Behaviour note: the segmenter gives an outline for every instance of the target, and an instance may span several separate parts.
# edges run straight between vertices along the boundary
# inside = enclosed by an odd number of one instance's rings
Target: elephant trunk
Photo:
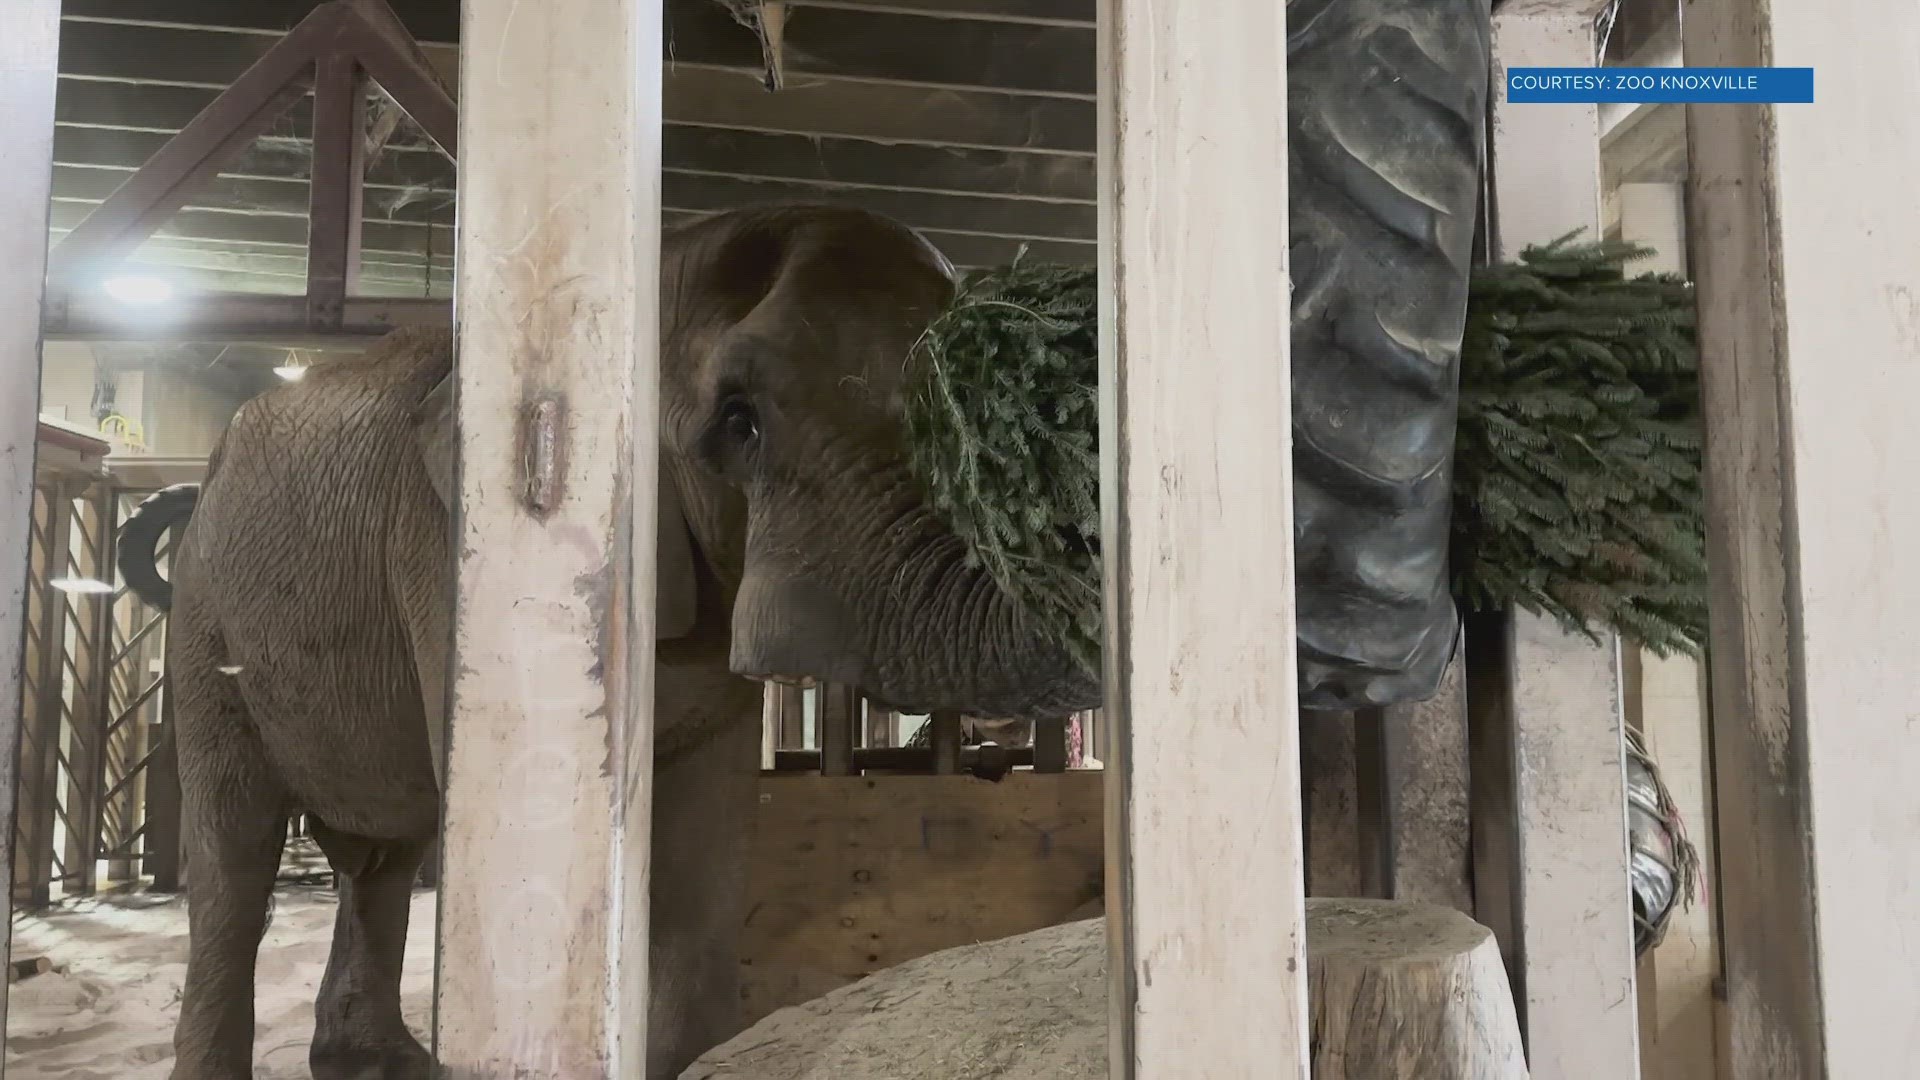
[[[1084,670],[1061,642],[1020,609],[982,567],[968,559],[965,544],[929,511],[904,479],[896,478],[892,499],[868,502],[869,507],[891,507],[858,515],[858,524],[831,536],[779,536],[770,523],[810,519],[772,509],[768,498],[758,499],[749,530],[747,568],[734,614],[732,663],[736,672],[755,678],[785,680],[810,678],[857,687],[876,704],[909,714],[952,711],[978,716],[1017,718],[1055,716],[1099,705],[1101,680]]]

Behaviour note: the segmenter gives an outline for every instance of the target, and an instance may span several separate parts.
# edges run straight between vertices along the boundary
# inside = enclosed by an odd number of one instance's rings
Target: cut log
[[[9,961],[8,980],[9,984],[54,971],[54,965],[50,958],[42,956]]]
[[[1091,918],[996,941],[937,952],[891,968],[800,1006],[780,1010],[698,1060],[680,1080],[878,1080],[909,1076],[930,1080],[1101,1080],[1108,1076],[1106,987],[1107,947],[1104,918]],[[1318,1080],[1527,1080],[1517,1018],[1492,932],[1454,909],[1432,903],[1315,898],[1306,900],[1314,1078]]]

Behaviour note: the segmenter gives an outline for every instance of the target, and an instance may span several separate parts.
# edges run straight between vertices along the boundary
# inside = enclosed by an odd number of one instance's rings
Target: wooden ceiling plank
[[[749,133],[852,140],[939,150],[966,149],[1084,157],[1090,170],[1094,154],[1094,113],[1092,103],[1069,99],[1021,98],[990,92],[944,92],[822,78],[769,95],[751,72],[679,66],[667,74],[666,105],[670,125]],[[68,74],[62,77],[57,112],[61,125],[165,132],[178,131],[218,93],[218,87],[142,83],[134,76]],[[296,111],[275,128],[274,135],[311,137],[310,123]]]
[[[820,7],[791,11],[784,26],[783,53],[790,82],[829,77],[1044,95],[1074,95],[1091,101],[1095,91],[1093,30],[1089,27],[939,19],[920,14]],[[284,20],[283,3],[269,3],[261,15],[235,0],[167,0],[186,20],[161,20],[148,13],[156,0],[87,0],[85,7],[95,13],[113,13],[114,22],[80,18],[62,23],[62,74],[104,74],[169,82],[227,82],[274,42],[270,34],[227,32],[223,27],[276,31]],[[764,56],[759,40],[713,0],[676,0],[668,5],[665,47],[667,63],[727,67],[752,74],[764,95]],[[434,68],[450,75],[458,63],[453,45],[423,35],[421,49]],[[416,4],[402,6],[401,20],[411,31],[436,25]]]

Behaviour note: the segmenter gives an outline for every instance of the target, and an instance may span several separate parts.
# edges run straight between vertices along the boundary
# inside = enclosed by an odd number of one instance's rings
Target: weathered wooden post
[[[1640,959],[1638,977],[1644,1080],[1689,1080],[1716,1075],[1716,985],[1720,975],[1713,826],[1709,799],[1711,780],[1704,664],[1684,655],[1661,659],[1645,649],[1624,656],[1630,727],[1637,723],[1700,858],[1700,893],[1689,909],[1678,895],[1663,940]],[[1637,265],[1638,272],[1688,273],[1684,186],[1680,181],[1620,183],[1617,202],[1622,240],[1651,249],[1655,253]]]
[[[1264,0],[1105,0],[1101,9],[1101,183],[1103,541],[1107,555],[1109,782],[1110,1074],[1113,1080],[1267,1080],[1308,1075],[1293,595],[1289,351],[1286,5]]]
[[[40,389],[40,324],[49,223],[60,0],[22,0],[10,6],[0,44],[0,817],[5,833],[0,853],[0,896],[12,896],[14,827],[23,672],[23,637]],[[5,1031],[6,1007],[0,999],[0,1033]]]
[[[657,474],[657,336],[662,9],[660,0],[466,0],[461,38],[460,225],[457,303],[461,445],[458,590],[440,928],[437,1049],[443,1075],[452,1079],[622,1080],[646,1075],[649,821],[651,805],[655,509]]]
[[[1476,916],[1496,930],[1510,968],[1534,1080],[1638,1080],[1639,1066],[1624,778],[1623,720],[1618,639],[1609,634],[1603,647],[1564,631],[1546,617],[1518,611],[1492,619],[1480,618],[1466,648],[1476,673],[1497,675],[1474,686]],[[1591,0],[1541,0],[1497,6],[1493,18],[1495,74],[1491,143],[1495,259],[1512,261],[1525,248],[1585,227],[1589,241],[1598,239],[1601,209],[1598,106],[1590,104],[1510,104],[1505,91],[1506,69],[1519,66],[1590,67],[1598,61]]]
[[[1920,605],[1920,569],[1912,539],[1920,534],[1920,423],[1920,228],[1911,179],[1920,169],[1919,65],[1920,9],[1912,5],[1836,6],[1804,0],[1701,0],[1687,5],[1683,45],[1691,66],[1812,66],[1816,104],[1691,106],[1690,229],[1699,306],[1706,435],[1709,559],[1713,575],[1711,663],[1721,922],[1733,1077],[1838,1078],[1908,1075],[1920,1053],[1920,982],[1912,974],[1920,927],[1920,856],[1911,825],[1920,813]]]

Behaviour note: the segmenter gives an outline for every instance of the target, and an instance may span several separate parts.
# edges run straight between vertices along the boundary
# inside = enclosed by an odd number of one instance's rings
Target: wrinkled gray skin
[[[1010,608],[921,502],[902,455],[901,358],[952,287],[942,260],[913,234],[884,219],[843,210],[797,207],[724,214],[670,233],[663,244],[663,442],[650,1080],[675,1077],[699,1053],[735,1033],[735,934],[742,921],[743,860],[757,765],[760,678],[812,676],[851,684],[893,707],[1004,716],[1053,715],[1097,705],[1099,688]],[[311,1064],[316,1080],[428,1077],[429,1056],[402,1024],[398,992],[410,888],[439,822],[441,723],[450,629],[450,335],[409,330],[246,403],[216,447],[175,568],[170,658],[189,849],[191,958],[176,1036],[175,1080],[244,1080],[251,1075],[254,963],[289,815],[303,811],[343,884],[333,950],[318,998]]]

